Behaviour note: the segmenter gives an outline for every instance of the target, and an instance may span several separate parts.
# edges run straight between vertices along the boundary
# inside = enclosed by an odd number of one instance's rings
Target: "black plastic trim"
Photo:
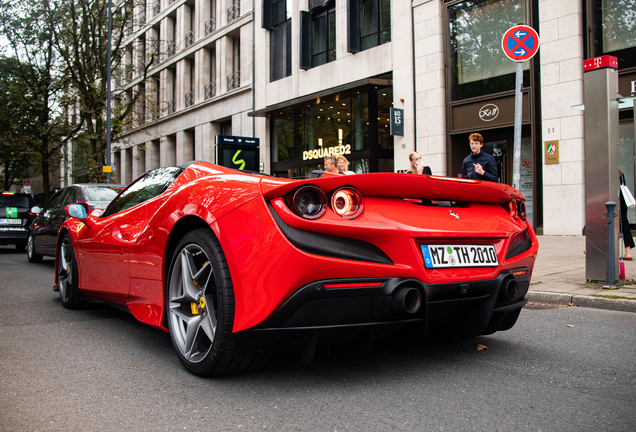
[[[294,246],[303,251],[315,255],[351,260],[384,264],[393,265],[394,263],[380,248],[370,243],[361,240],[342,237],[298,229],[289,225],[282,220],[270,203],[268,204],[271,214],[285,236]]]
[[[532,242],[529,234],[527,230],[515,236],[512,240],[505,259],[509,259],[529,250],[532,246]]]

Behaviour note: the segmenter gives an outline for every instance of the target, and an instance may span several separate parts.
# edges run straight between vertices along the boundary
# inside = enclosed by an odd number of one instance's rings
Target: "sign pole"
[[[520,178],[521,156],[521,132],[523,96],[522,92],[523,82],[523,62],[516,62],[516,75],[515,98],[515,109],[514,132],[514,140],[513,179],[512,186],[519,191],[520,188]]]
[[[532,27],[520,24],[507,30],[504,34],[502,40],[502,48],[505,55],[512,60],[516,62],[515,107],[513,159],[513,177],[512,186],[519,191],[520,188],[521,150],[522,125],[523,90],[523,62],[530,59],[537,53],[540,43],[538,34]]]

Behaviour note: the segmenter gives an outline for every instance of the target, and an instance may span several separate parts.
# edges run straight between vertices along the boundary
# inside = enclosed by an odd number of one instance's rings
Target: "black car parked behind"
[[[45,205],[43,209],[34,208],[34,213],[38,213],[29,228],[27,254],[29,262],[40,262],[43,256],[55,257],[55,249],[58,231],[60,226],[68,217],[65,212],[65,207],[70,204],[78,202],[87,202],[92,209],[104,209],[110,202],[124,187],[123,185],[105,184],[75,184],[66,187],[56,193]]]
[[[3,192],[0,196],[0,244],[5,245],[14,244],[17,250],[23,251],[27,244],[28,228],[33,218],[31,208],[36,205],[32,196],[24,193],[8,192]]]

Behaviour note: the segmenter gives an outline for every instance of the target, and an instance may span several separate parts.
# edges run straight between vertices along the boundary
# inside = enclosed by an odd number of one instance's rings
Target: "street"
[[[513,330],[467,340],[437,342],[415,349],[376,345],[371,353],[348,347],[320,353],[312,364],[304,364],[290,356],[277,356],[260,371],[206,380],[187,373],[174,354],[168,334],[137,322],[131,315],[104,305],[92,305],[86,310],[72,311],[62,308],[57,292],[53,292],[54,260],[46,257],[42,263],[28,264],[26,254],[9,247],[0,247],[0,431],[120,431],[250,431],[255,430],[350,431],[631,431],[636,430],[636,314],[574,307],[548,308],[525,308]],[[477,344],[487,346],[487,350],[476,351]]]

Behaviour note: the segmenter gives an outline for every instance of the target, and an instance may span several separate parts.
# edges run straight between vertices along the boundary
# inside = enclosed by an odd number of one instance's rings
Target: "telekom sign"
[[[607,55],[602,56],[590,59],[584,60],[584,72],[598,69],[607,68],[618,69],[617,57]],[[634,83],[632,81],[632,87],[634,87]]]

